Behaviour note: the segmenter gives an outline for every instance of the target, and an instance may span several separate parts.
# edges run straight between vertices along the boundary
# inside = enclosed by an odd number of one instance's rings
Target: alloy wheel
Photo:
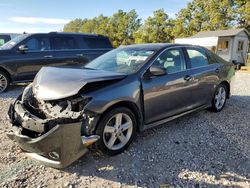
[[[133,129],[133,122],[131,118],[127,114],[123,113],[118,113],[111,117],[107,123],[104,128],[103,135],[103,139],[104,143],[108,149],[113,150],[118,150],[125,146],[129,141],[132,135]]]
[[[6,77],[4,75],[0,74],[0,93],[4,91],[7,87],[8,85],[8,81]]]
[[[220,87],[217,91],[215,97],[215,107],[219,110],[223,107],[226,100],[226,92],[224,87]]]

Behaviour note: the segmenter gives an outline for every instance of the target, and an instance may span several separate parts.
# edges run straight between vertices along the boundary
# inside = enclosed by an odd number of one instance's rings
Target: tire
[[[212,106],[211,110],[215,112],[220,112],[224,107],[226,103],[228,94],[228,89],[224,84],[220,84],[216,87],[212,102]]]
[[[8,90],[10,82],[10,79],[6,73],[2,71],[0,71],[0,93],[6,92]]]
[[[113,109],[104,114],[104,115],[100,120],[98,126],[97,124],[96,134],[100,136],[100,138],[95,144],[94,148],[98,151],[104,154],[110,155],[111,156],[122,153],[125,149],[126,150],[136,136],[137,123],[136,118],[132,111],[130,109],[123,107],[119,107],[114,109]]]

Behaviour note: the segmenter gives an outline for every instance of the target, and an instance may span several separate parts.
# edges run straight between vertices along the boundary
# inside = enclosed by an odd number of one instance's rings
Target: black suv
[[[30,34],[24,34],[15,38],[3,45],[0,49],[0,93],[6,91],[10,83],[27,82],[32,80],[41,67],[46,66],[81,67],[88,62],[112,49],[112,46],[109,38],[101,35],[72,33],[64,33],[50,32],[52,33]]]

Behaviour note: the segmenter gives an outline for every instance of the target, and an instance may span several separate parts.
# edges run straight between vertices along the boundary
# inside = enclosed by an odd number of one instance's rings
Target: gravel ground
[[[46,167],[28,158],[21,152],[19,148],[6,137],[5,133],[8,126],[5,118],[9,104],[16,98],[23,88],[21,85],[12,87],[9,92],[0,95],[0,147],[1,151],[0,156],[0,187],[158,187],[162,185],[170,187],[250,187],[250,94],[250,74],[237,72],[232,84],[232,96],[223,111],[219,113],[213,113],[206,110],[188,115],[156,128],[148,130],[139,134],[137,138],[127,151],[117,156],[111,157],[98,156],[90,152],[75,163],[69,167],[63,170],[58,170]]]

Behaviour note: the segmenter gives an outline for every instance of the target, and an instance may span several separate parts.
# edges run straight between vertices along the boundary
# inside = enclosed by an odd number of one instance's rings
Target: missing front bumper
[[[64,168],[71,164],[83,155],[88,151],[87,147],[91,145],[99,139],[100,136],[94,135],[87,137],[81,136],[81,122],[73,123],[62,124],[58,124],[44,134],[36,138],[32,138],[28,136],[21,133],[15,124],[15,117],[21,117],[23,122],[28,121],[24,117],[29,117],[26,111],[25,116],[22,112],[26,110],[19,106],[20,108],[10,107],[9,117],[11,120],[13,128],[8,134],[7,132],[8,137],[17,143],[25,153],[26,153],[31,157],[43,163],[48,166],[56,168]],[[29,121],[29,127],[36,123],[32,121],[34,117]]]

